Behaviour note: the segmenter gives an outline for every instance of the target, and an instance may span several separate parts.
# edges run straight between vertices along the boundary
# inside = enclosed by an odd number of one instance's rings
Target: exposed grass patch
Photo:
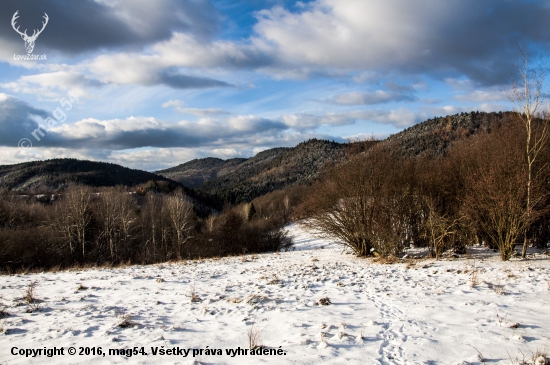
[[[26,310],[27,313],[33,313],[39,311],[41,302],[36,298],[36,291],[37,281],[32,281],[34,282],[29,283],[24,293],[23,298],[24,301],[27,305],[28,306]]]
[[[253,322],[247,330],[247,333],[249,349],[256,349],[264,346],[263,345],[263,344],[261,336],[261,330],[257,327],[255,323]]]
[[[196,294],[196,289],[195,282],[192,283],[190,290],[190,301],[193,303],[197,303],[202,301],[200,297]]]

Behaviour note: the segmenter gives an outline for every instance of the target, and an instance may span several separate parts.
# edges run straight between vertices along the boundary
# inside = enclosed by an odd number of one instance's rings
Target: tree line
[[[195,213],[193,201],[180,189],[167,193],[148,191],[134,192],[125,187],[103,188],[93,188],[85,186],[73,186],[58,194],[37,196],[23,196],[7,190],[0,191],[0,270],[12,273],[19,269],[65,267],[84,265],[148,264],[173,260],[210,257],[288,249],[292,243],[282,228],[287,221],[278,214],[260,218],[257,214],[246,214],[243,207],[226,207],[222,213],[202,218]]]

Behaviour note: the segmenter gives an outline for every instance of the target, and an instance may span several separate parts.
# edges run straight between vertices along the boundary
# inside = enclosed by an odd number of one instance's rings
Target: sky
[[[0,5],[0,165],[64,157],[110,162],[133,168],[155,171],[207,156],[223,158],[248,157],[272,147],[291,147],[311,138],[345,141],[386,137],[429,118],[473,111],[499,111],[514,110],[508,96],[521,48],[534,68],[542,66],[550,53],[550,0],[313,0],[309,1],[267,0],[1,0]],[[31,35],[35,34],[31,58],[27,53]]]

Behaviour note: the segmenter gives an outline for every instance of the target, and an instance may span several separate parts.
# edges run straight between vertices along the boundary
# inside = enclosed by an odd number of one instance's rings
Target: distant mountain
[[[293,148],[275,148],[263,151],[251,158],[239,161],[235,159],[225,161],[217,159],[207,159],[195,160],[171,169],[156,172],[166,177],[171,177],[185,184],[190,182],[189,175],[196,181],[210,175],[215,177],[211,179],[205,179],[204,183],[196,186],[195,190],[199,193],[212,196],[219,200],[236,204],[249,201],[256,197],[277,189],[283,188],[290,185],[311,182],[317,177],[322,166],[328,163],[343,158],[345,145],[339,143],[322,140],[313,139],[302,143]],[[202,165],[206,166],[203,173],[196,167]],[[184,175],[187,180],[176,178],[176,174]]]
[[[145,183],[152,180],[176,183],[165,177],[141,170],[137,170],[110,163],[88,161],[66,158],[68,159],[55,159],[29,162],[12,165],[0,165],[0,186],[21,191],[32,189],[56,190],[72,184],[80,184],[97,187],[102,186],[114,186],[118,185],[133,186]]]
[[[218,158],[208,157],[209,158],[195,159],[172,168],[157,171],[156,173],[170,179],[177,181],[186,186],[192,188],[199,186],[208,181],[232,172],[242,163],[248,159],[242,158],[236,158],[224,160]]]
[[[517,114],[513,112],[493,112],[489,113],[481,112],[472,112],[468,113],[463,113],[442,117],[433,118],[412,126],[404,130],[389,137],[385,140],[381,142],[382,146],[388,147],[397,154],[415,156],[422,154],[428,154],[434,156],[445,154],[451,145],[456,141],[468,138],[477,134],[490,132],[494,128],[504,123],[512,122]]]

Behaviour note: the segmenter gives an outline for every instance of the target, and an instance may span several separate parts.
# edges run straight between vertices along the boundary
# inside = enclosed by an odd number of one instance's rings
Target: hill
[[[322,140],[313,139],[302,143],[293,148],[274,148],[259,153],[255,156],[240,163],[232,168],[233,170],[206,182],[196,188],[197,192],[214,196],[221,200],[236,204],[250,201],[254,198],[272,191],[295,184],[309,183],[317,177],[321,168],[327,163],[343,158],[345,145],[339,143]]]
[[[425,154],[436,156],[445,154],[451,145],[456,141],[468,138],[477,134],[490,132],[493,128],[504,123],[512,122],[516,114],[513,112],[493,112],[489,113],[481,112],[470,112],[429,119],[421,123],[412,126],[387,138],[380,144],[389,148],[399,155],[407,155],[414,156]]]
[[[81,160],[67,158],[65,159],[55,159],[29,162],[12,165],[0,165],[0,187],[22,191],[33,189],[57,190],[72,184],[81,184],[95,187],[102,186],[115,186],[120,185],[133,186],[145,183],[151,180],[173,182],[168,178],[144,171],[133,169],[110,163]]]
[[[372,146],[373,142],[343,144],[321,140],[314,139],[301,143],[293,148],[276,148],[264,151],[249,159],[239,159],[223,160],[215,158],[207,158],[194,160],[170,169],[158,171],[157,173],[191,187],[201,194],[213,196],[214,200],[227,201],[233,203],[247,202],[266,193],[296,184],[307,184],[314,180],[319,174],[320,169],[327,163],[340,161],[347,154],[359,153]],[[380,142],[379,147],[388,148],[400,155],[417,156],[427,154],[434,156],[444,155],[453,143],[481,133],[487,133],[498,125],[512,121],[515,113],[509,112],[488,113],[482,112],[470,112],[429,119],[395,134]]]
[[[229,173],[235,170],[239,165],[248,159],[242,158],[236,158],[224,160],[218,158],[208,157],[207,158],[195,159],[172,168],[157,171],[156,173],[170,179],[177,181],[186,186],[192,188],[199,186],[207,181]]]

